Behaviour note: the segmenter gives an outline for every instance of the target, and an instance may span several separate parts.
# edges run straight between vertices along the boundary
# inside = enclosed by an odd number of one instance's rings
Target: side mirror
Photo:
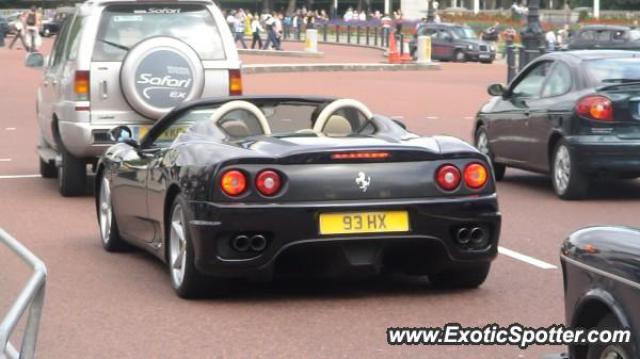
[[[499,83],[495,83],[497,84],[491,84],[488,88],[488,94],[492,96],[503,96],[505,92],[505,89],[503,85]]]
[[[25,66],[31,68],[41,68],[44,66],[45,60],[44,62],[44,57],[41,53],[37,52],[32,52],[27,54],[27,56],[25,60]]]
[[[401,121],[397,119],[392,119],[394,123],[395,123],[402,128],[406,130],[407,128],[405,124]]]
[[[139,144],[133,137],[131,129],[127,126],[121,125],[123,126],[118,126],[114,128],[109,131],[109,136],[112,141],[118,143],[124,143],[129,145],[135,148],[139,148]]]

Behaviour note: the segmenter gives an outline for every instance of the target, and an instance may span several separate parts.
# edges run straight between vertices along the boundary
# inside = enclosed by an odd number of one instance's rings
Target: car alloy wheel
[[[176,204],[174,207],[171,218],[169,252],[169,256],[172,280],[176,288],[181,286],[184,279],[186,266],[187,246],[186,240],[184,216],[181,204]]]
[[[99,200],[99,210],[100,232],[101,238],[104,244],[108,244],[111,235],[112,217],[113,215],[111,203],[111,193],[109,181],[106,177],[103,177],[102,182],[100,187]]]
[[[491,158],[491,155],[490,150],[488,144],[488,139],[485,131],[481,130],[482,131],[478,131],[478,133],[476,141],[476,148],[481,152]]]
[[[459,50],[455,52],[454,57],[456,62],[463,62],[466,60],[466,56],[464,52],[460,50]]]
[[[568,148],[564,145],[559,145],[557,149],[556,154],[554,160],[554,168],[553,179],[557,189],[558,193],[563,194],[566,192],[569,184],[571,173],[571,160]]]

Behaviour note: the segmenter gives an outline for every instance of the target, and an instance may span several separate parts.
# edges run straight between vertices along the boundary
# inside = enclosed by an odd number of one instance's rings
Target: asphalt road
[[[42,74],[21,67],[23,52],[0,49],[0,224],[45,261],[50,272],[38,350],[39,358],[116,358],[339,357],[360,358],[383,357],[456,358],[536,358],[545,353],[563,350],[559,347],[534,347],[524,351],[509,346],[461,347],[388,346],[386,342],[386,327],[439,326],[452,321],[468,326],[483,326],[489,323],[508,325],[515,322],[535,327],[564,322],[561,274],[557,252],[562,239],[579,227],[598,224],[638,224],[640,186],[637,182],[598,185],[591,199],[580,202],[563,202],[554,197],[549,181],[545,177],[510,169],[498,188],[503,220],[501,246],[544,262],[521,260],[500,254],[485,285],[474,291],[439,291],[429,288],[426,280],[391,276],[361,281],[291,281],[243,286],[228,298],[185,301],[174,296],[165,267],[143,252],[111,254],[101,250],[92,197],[62,198],[57,193],[55,181],[38,178],[11,178],[6,176],[37,174],[38,170],[36,151],[35,90]],[[441,71],[411,72],[270,74],[245,76],[245,94],[284,93],[344,96],[364,101],[376,112],[402,117],[410,129],[420,134],[447,133],[469,140],[475,112],[486,98],[486,85],[505,79],[503,65],[445,64]],[[5,311],[28,271],[4,249],[0,247],[0,314]]]

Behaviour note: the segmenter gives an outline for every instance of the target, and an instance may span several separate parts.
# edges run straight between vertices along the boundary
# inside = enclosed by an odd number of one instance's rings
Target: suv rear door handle
[[[108,97],[108,91],[107,82],[106,80],[102,80],[100,88],[101,88],[101,93],[102,99],[107,99]]]

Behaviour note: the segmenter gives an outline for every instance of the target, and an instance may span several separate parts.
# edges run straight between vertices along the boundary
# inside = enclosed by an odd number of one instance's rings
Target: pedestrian
[[[391,29],[392,24],[392,20],[388,13],[385,13],[381,20],[383,32],[382,35],[382,42],[384,47],[384,43],[388,43],[387,44],[388,47],[389,36]]]
[[[549,51],[554,51],[556,46],[556,43],[557,39],[555,34],[554,31],[550,30],[545,34],[545,38],[547,45],[548,52]]]
[[[271,14],[265,14],[265,23],[267,35],[267,39],[264,44],[263,49],[265,50],[272,46],[275,50],[280,50],[276,34],[275,25],[276,21]]]
[[[41,39],[39,34],[39,30],[41,25],[41,15],[37,10],[36,6],[32,6],[27,13],[25,20],[25,41],[27,45],[26,51],[31,52],[36,52],[39,48],[41,44]]]
[[[260,35],[261,32],[264,31],[260,23],[260,20],[258,14],[254,14],[251,24],[252,38],[251,50],[255,48],[256,43],[258,44],[258,48],[261,49],[263,45]]]
[[[23,12],[12,24],[13,28],[15,32],[14,38],[9,45],[8,49],[12,49],[14,45],[19,38],[25,50],[28,50],[28,47],[25,41],[25,24],[27,12]]]
[[[402,33],[403,19],[403,14],[400,8],[398,10],[394,12],[394,17],[396,28],[396,34],[397,36],[401,34]]]
[[[277,42],[276,50],[282,50],[281,45],[283,37],[283,22],[282,24],[283,15],[280,13],[274,12],[274,16],[275,20],[274,28]]]
[[[237,44],[238,40],[239,41],[243,48],[247,50],[247,46],[244,40],[244,31],[245,33],[243,14],[239,11],[234,18],[235,19],[233,23],[235,36],[234,42]]]

